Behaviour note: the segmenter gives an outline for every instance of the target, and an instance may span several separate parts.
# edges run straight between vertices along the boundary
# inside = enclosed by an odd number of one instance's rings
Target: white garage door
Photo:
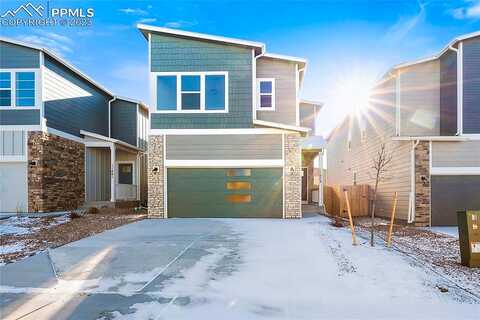
[[[28,210],[27,189],[27,162],[0,162],[0,212],[25,212]]]

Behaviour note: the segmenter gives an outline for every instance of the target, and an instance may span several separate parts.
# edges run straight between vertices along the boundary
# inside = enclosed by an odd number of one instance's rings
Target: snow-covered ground
[[[318,216],[300,220],[244,219],[196,219],[146,220],[132,224],[52,250],[49,257],[37,256],[35,261],[22,260],[22,271],[29,262],[33,271],[54,266],[55,274],[47,272],[37,284],[6,284],[0,287],[0,294],[10,301],[5,309],[9,318],[36,319],[46,318],[73,319],[176,319],[369,319],[477,319],[480,312],[480,292],[468,292],[408,255],[385,247],[380,239],[375,247],[370,247],[364,231],[358,230],[358,246],[352,246],[349,228],[332,227],[328,218]],[[6,267],[22,281],[22,275],[14,263]]]
[[[178,276],[167,281],[158,295],[171,299],[169,304],[153,301],[133,304],[127,314],[113,312],[114,319],[234,319],[427,319],[478,319],[480,304],[475,304],[475,298],[441,279],[397,252],[379,246],[372,248],[360,238],[361,245],[353,247],[348,229],[337,229],[330,226],[326,218],[320,217],[298,221],[244,220],[232,220],[228,222],[241,236],[239,262],[231,274],[222,277],[216,273],[221,261],[232,253],[230,248],[218,248],[189,268],[182,271]],[[448,288],[448,292],[442,294],[439,288]]]

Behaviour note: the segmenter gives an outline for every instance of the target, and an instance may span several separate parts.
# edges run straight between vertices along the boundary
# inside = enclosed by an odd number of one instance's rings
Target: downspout
[[[455,135],[458,136],[462,134],[463,128],[463,90],[463,63],[462,50],[453,47],[453,45],[451,45],[447,48],[455,52],[457,56],[457,131]],[[461,47],[461,41],[458,46]]]
[[[412,224],[415,220],[416,211],[415,204],[415,194],[416,190],[415,185],[416,180],[415,177],[415,150],[418,145],[420,141],[421,140],[415,140],[417,141],[412,141],[411,158],[411,188],[409,205],[408,218],[407,222]]]
[[[112,103],[117,100],[117,97],[115,96],[114,95],[113,99],[109,100],[108,103],[108,115],[109,119],[108,120],[109,136],[110,138],[112,137],[111,134],[111,103]]]

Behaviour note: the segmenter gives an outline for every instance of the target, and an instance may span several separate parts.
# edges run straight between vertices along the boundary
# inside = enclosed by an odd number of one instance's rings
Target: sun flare
[[[370,91],[373,85],[371,81],[360,76],[354,76],[347,79],[343,79],[337,84],[336,88],[335,97],[339,106],[342,106],[348,114],[356,115],[360,114],[368,108],[369,104]]]

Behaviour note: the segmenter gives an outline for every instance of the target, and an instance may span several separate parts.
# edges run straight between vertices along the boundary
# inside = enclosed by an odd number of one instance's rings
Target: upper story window
[[[36,88],[36,78],[37,76],[35,71],[0,71],[0,107],[37,107]]]
[[[170,113],[181,112],[185,113],[206,112],[228,112],[228,72],[183,72],[181,73],[155,73],[156,90],[155,92],[157,105],[156,112]]]
[[[258,78],[257,81],[258,102],[257,109],[260,110],[275,110],[275,79],[271,78]]]

